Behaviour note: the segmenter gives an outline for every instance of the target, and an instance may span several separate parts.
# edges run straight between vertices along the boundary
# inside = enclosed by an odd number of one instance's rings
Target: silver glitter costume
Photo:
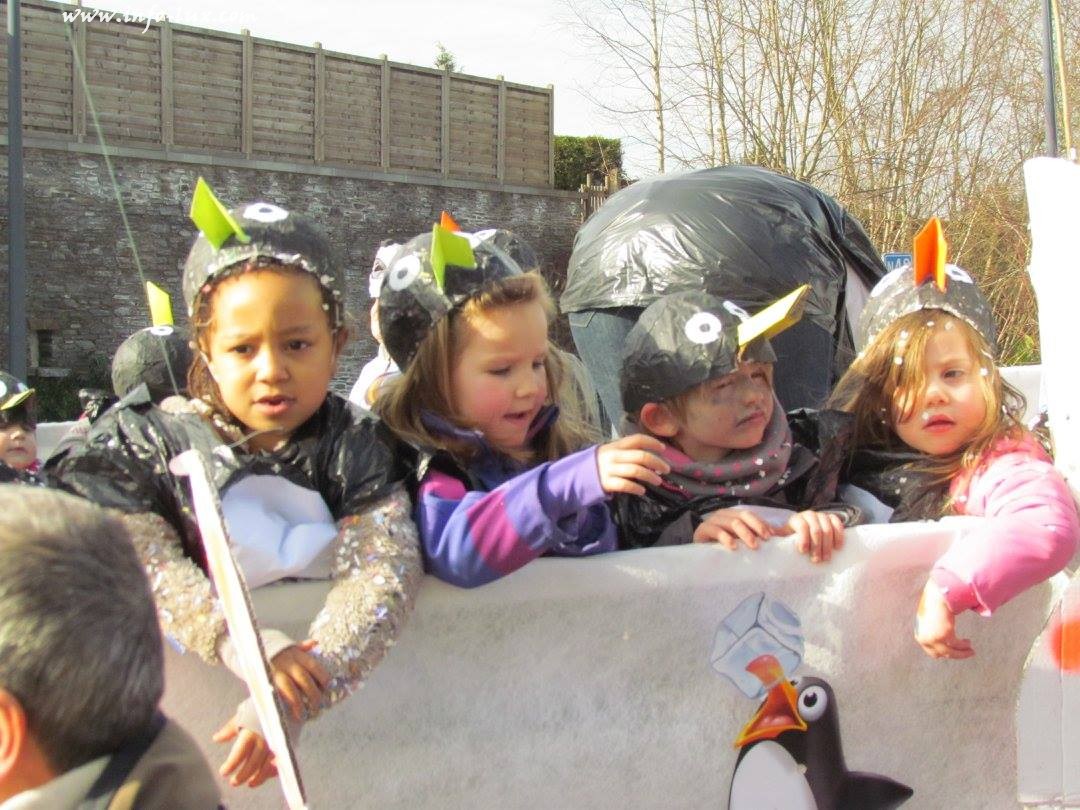
[[[332,675],[324,696],[323,709],[353,692],[393,644],[412,605],[423,574],[418,535],[410,516],[410,499],[400,483],[360,513],[340,519],[334,544],[333,584],[323,608],[311,623],[310,636],[318,643],[313,653]],[[220,663],[218,648],[226,631],[223,615],[206,576],[184,553],[178,535],[164,519],[153,513],[121,514],[149,576],[163,632],[186,649],[192,650],[209,663]]]

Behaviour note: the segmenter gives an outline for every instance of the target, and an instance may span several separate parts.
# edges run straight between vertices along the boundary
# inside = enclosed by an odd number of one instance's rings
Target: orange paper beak
[[[944,238],[940,220],[936,217],[930,219],[914,238],[913,253],[914,281],[917,288],[928,278],[933,278],[937,287],[943,294],[946,290],[947,277],[945,271],[947,252],[947,244]]]
[[[458,232],[461,230],[458,224],[448,212],[444,210],[441,212],[440,223],[439,221],[440,226],[449,231],[454,232]]]
[[[807,726],[800,716],[797,709],[797,693],[786,677],[777,659],[771,655],[762,655],[750,662],[745,669],[760,679],[769,690],[763,703],[757,712],[740,733],[735,742],[735,747],[739,748],[762,739],[773,739],[788,730],[806,731]]]

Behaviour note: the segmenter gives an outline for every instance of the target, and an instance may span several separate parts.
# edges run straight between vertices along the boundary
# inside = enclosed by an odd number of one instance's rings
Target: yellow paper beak
[[[758,338],[771,338],[795,324],[801,319],[810,288],[809,284],[804,284],[785,296],[739,324],[737,328],[738,342],[740,349]]]
[[[151,315],[152,326],[170,326],[174,323],[170,297],[167,292],[152,282],[146,281],[146,289]]]
[[[7,410],[18,406],[34,395],[36,389],[27,389],[27,390],[19,392],[14,395],[0,405],[0,410]]]

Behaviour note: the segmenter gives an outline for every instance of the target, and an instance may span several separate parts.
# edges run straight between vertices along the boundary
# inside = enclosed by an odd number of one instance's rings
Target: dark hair
[[[119,521],[91,503],[54,491],[13,484],[0,486],[0,686],[14,696],[27,716],[29,729],[54,770],[59,774],[114,751],[150,725],[164,688],[164,670],[162,643],[149,583],[125,529]]]
[[[10,425],[21,425],[29,430],[33,430],[36,426],[37,422],[36,415],[36,409],[33,404],[34,399],[32,396],[29,400],[14,407],[6,409],[0,409],[0,428],[6,427]]]

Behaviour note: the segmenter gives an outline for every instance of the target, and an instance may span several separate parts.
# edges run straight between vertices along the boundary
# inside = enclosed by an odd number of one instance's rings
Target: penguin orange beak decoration
[[[914,238],[913,254],[914,279],[916,288],[929,278],[933,279],[939,291],[943,293],[946,291],[947,277],[945,269],[947,254],[947,244],[944,238],[940,220],[936,217],[930,219]]]
[[[762,739],[772,739],[787,731],[806,731],[807,725],[798,712],[798,697],[796,691],[787,678],[778,660],[773,655],[763,655],[756,658],[746,666],[746,670],[759,678],[768,690],[764,701],[758,710],[741,732],[735,742],[735,747],[739,748]]]

